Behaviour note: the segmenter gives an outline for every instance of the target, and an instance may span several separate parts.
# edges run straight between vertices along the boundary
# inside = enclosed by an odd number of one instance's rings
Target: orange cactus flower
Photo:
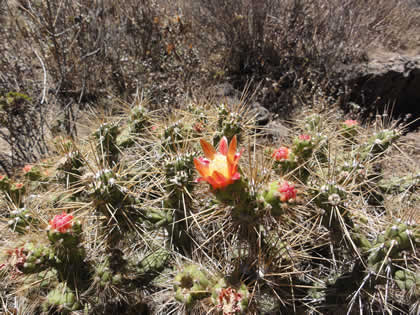
[[[48,228],[59,232],[64,233],[71,228],[73,224],[72,219],[73,221],[73,216],[64,212],[60,215],[56,215],[52,220],[50,220]]]
[[[289,184],[288,182],[284,182],[281,187],[278,188],[278,190],[280,194],[280,199],[282,202],[286,202],[290,200],[291,199],[296,199],[297,191],[294,184]]]
[[[272,157],[277,161],[287,160],[289,155],[289,149],[286,147],[280,147],[273,152]]]
[[[240,175],[238,171],[238,161],[243,151],[236,153],[237,143],[236,135],[231,140],[229,147],[228,142],[226,137],[223,137],[220,142],[218,152],[215,149],[211,144],[202,139],[199,141],[202,147],[206,158],[194,159],[194,163],[197,170],[201,176],[197,181],[206,181],[215,189],[220,189],[225,187],[240,179]]]

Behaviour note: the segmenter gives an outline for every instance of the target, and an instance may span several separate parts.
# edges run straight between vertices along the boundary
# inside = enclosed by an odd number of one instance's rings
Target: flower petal
[[[239,172],[237,172],[233,174],[232,179],[233,180],[237,180],[241,178],[241,176]]]
[[[215,148],[211,144],[206,141],[202,139],[200,139],[200,143],[202,147],[203,151],[205,155],[208,159],[213,160],[216,153],[216,152]]]
[[[228,154],[228,142],[226,137],[225,136],[220,140],[219,145],[219,152],[225,156]]]
[[[236,134],[232,139],[230,143],[227,155],[227,158],[229,163],[233,163],[236,152],[237,144],[237,139]]]
[[[217,188],[221,188],[227,186],[230,182],[224,175],[217,171],[214,171],[211,177],[216,182],[218,186]]]
[[[197,159],[194,159],[194,164],[198,172],[199,172],[201,176],[205,177],[209,176],[209,168],[207,163],[204,163]]]

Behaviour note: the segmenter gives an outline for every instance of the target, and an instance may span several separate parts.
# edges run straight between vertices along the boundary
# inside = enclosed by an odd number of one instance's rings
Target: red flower
[[[73,216],[64,212],[60,215],[56,215],[49,223],[49,229],[50,229],[63,233],[67,232],[67,230],[71,228],[73,224],[72,219],[73,221]]]
[[[346,120],[345,122],[344,120],[344,125],[345,123],[346,127],[351,127],[359,125],[357,124],[359,123],[355,120]]]
[[[281,147],[277,149],[276,149],[272,155],[273,158],[277,161],[287,160],[289,156],[289,149],[286,147]]]
[[[311,136],[306,134],[301,134],[300,136],[299,134],[299,139],[303,141],[309,141],[311,140]]]
[[[288,182],[284,182],[278,189],[278,190],[280,193],[280,199],[282,202],[286,202],[290,200],[291,199],[295,199],[297,194],[297,191],[294,184],[289,184]]]
[[[237,171],[239,159],[243,151],[236,153],[237,141],[236,136],[234,136],[229,146],[228,145],[227,137],[223,137],[219,144],[219,152],[216,152],[215,148],[209,143],[201,139],[200,143],[203,149],[206,158],[194,159],[195,167],[202,177],[198,178],[197,181],[206,181],[212,185],[213,189],[217,189],[224,188],[240,178],[240,174]]]

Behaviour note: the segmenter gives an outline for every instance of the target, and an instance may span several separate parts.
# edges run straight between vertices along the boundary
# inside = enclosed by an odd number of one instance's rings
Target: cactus
[[[220,279],[216,284],[212,286],[211,291],[211,299],[213,304],[225,315],[233,315],[241,313],[242,314],[247,311],[249,296],[250,295],[247,288],[245,284],[241,284],[238,289],[233,288],[227,285],[226,281],[224,279]]]
[[[33,243],[26,243],[23,248],[23,252],[25,253],[25,261],[22,270],[23,273],[27,274],[38,273],[49,268],[50,268],[51,264],[55,261],[55,257],[54,252],[50,247],[42,245],[36,245]]]
[[[401,177],[394,177],[387,179],[382,179],[377,183],[382,192],[389,194],[392,193],[402,193],[406,191],[413,191],[420,186],[420,173],[414,175],[409,175]]]
[[[25,184],[18,182],[13,182],[10,187],[10,189],[8,192],[9,195],[11,200],[14,204],[20,208],[24,207],[24,197],[26,192],[26,188]]]
[[[185,304],[187,307],[191,307],[195,302],[206,297],[210,295],[208,288],[210,281],[209,276],[196,265],[188,265],[183,268],[183,270],[176,275],[174,279],[174,283],[175,299],[180,302]]]
[[[273,216],[278,216],[283,214],[285,208],[287,208],[289,203],[293,203],[295,200],[297,195],[297,191],[294,184],[292,184],[286,181],[274,181],[269,183],[266,188],[261,194],[258,198],[264,204],[264,208],[268,209]]]
[[[286,174],[296,169],[298,165],[297,163],[297,159],[293,152],[288,148],[286,147],[279,147],[279,148],[275,150],[272,154],[272,158],[274,159],[274,168],[280,170],[282,174]]]
[[[10,190],[11,185],[10,180],[7,175],[1,174],[0,175],[0,191],[7,192],[11,191]]]
[[[170,194],[169,199],[169,203],[173,205],[177,203],[181,198],[180,194],[186,190],[191,192],[192,188],[193,179],[195,174],[194,169],[194,153],[185,153],[187,154],[178,155],[173,159],[168,159],[165,163],[165,167],[164,165],[167,184],[166,185],[166,189]]]
[[[360,146],[359,150],[362,161],[375,158],[380,154],[384,152],[394,141],[400,137],[400,132],[396,130],[392,129],[391,130],[387,129],[383,129],[375,133],[368,139],[366,143]]]
[[[306,117],[303,121],[303,129],[307,132],[312,134],[313,133],[317,133],[322,131],[323,123],[322,125],[323,119],[320,114],[316,113],[315,113]]]
[[[294,155],[295,155],[299,162],[303,162],[310,158],[312,155],[315,145],[315,143],[311,135],[306,134],[302,134],[300,135],[294,139],[293,144],[292,151]]]
[[[182,142],[186,139],[187,134],[187,130],[182,122],[183,121],[176,121],[165,128],[161,137],[161,143],[162,147],[169,151],[173,152],[177,152],[179,147],[181,147]]]
[[[220,142],[223,137],[226,137],[229,142],[236,135],[239,141],[242,133],[242,126],[240,114],[235,112],[230,112],[225,104],[221,104],[217,107],[218,121],[217,119],[218,132],[214,135],[213,140],[213,144],[215,145]]]
[[[170,257],[170,253],[164,248],[159,248],[152,253],[145,257],[139,262],[136,265],[135,269],[139,279],[144,283],[148,283],[154,280],[155,281],[159,282],[159,275],[164,269],[167,264]]]
[[[58,176],[59,180],[64,183],[68,186],[70,186],[79,180],[82,174],[83,161],[80,151],[71,151],[65,154],[65,155],[59,162],[57,169],[59,171]]]
[[[113,123],[104,123],[92,134],[97,141],[96,145],[97,151],[100,157],[103,165],[106,161],[110,165],[115,164],[118,160],[120,151],[117,144],[117,138],[120,133],[120,129],[119,129],[117,124]]]
[[[111,285],[116,286],[122,283],[122,274],[111,269],[109,259],[105,259],[105,261],[101,263],[94,269],[93,278],[94,282],[98,284],[100,288],[105,288],[111,286]]]
[[[26,208],[18,208],[18,209],[10,211],[8,225],[11,230],[18,233],[25,233],[30,227],[38,224],[40,220],[38,220],[32,216],[31,215],[30,211]]]
[[[358,134],[358,127],[359,129],[358,122],[355,120],[345,120],[341,125],[341,131],[340,129],[341,134],[349,143],[353,143],[357,134]]]
[[[141,133],[144,129],[144,128],[148,127],[149,123],[148,111],[143,105],[139,104],[132,109],[130,113],[129,120],[129,126],[131,133]]]
[[[73,311],[82,309],[82,306],[79,301],[77,297],[72,290],[67,287],[65,283],[59,283],[57,287],[49,292],[42,306],[44,312],[55,311],[61,314],[67,314]]]
[[[144,208],[140,209],[140,214],[139,221],[143,223],[149,224],[150,229],[151,228],[159,228],[163,226],[169,226],[172,222],[173,224],[173,216],[170,210],[164,209],[154,208],[148,207],[150,208]]]
[[[415,296],[420,297],[420,274],[418,271],[417,273],[407,270],[397,270],[394,275],[394,279],[399,288],[403,291],[411,291]]]
[[[402,257],[402,251],[411,249],[413,245],[418,243],[419,228],[418,228],[417,224],[409,222],[402,222],[401,220],[397,220],[382,233],[377,238],[373,245],[372,249],[368,258],[367,262],[369,269],[379,274],[383,267],[383,265],[393,261],[391,260]]]

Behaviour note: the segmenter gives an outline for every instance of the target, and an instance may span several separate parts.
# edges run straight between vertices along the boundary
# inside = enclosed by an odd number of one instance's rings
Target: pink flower
[[[355,120],[346,120],[345,122],[344,120],[344,125],[346,125],[346,127],[351,127],[359,125],[357,124],[359,123]]]
[[[287,160],[289,156],[289,149],[286,147],[280,147],[273,152],[272,157],[277,161]]]
[[[291,199],[295,199],[297,194],[297,191],[294,184],[289,184],[288,182],[284,182],[278,189],[278,190],[280,194],[280,199],[282,202],[286,202],[290,200]]]
[[[23,188],[24,184],[22,183],[14,183],[14,187],[15,189],[19,189]]]
[[[311,136],[306,134],[301,134],[300,136],[299,134],[299,139],[303,141],[309,141],[311,140]]]
[[[57,231],[61,233],[65,233],[71,228],[73,224],[72,219],[73,221],[73,216],[64,212],[60,215],[56,215],[49,223],[49,227],[47,228]]]
[[[32,169],[33,165],[27,164],[29,165],[25,165],[22,170],[24,170],[22,171],[26,174],[27,173]]]
[[[222,288],[220,292],[218,297],[219,303],[217,307],[221,308],[223,312],[223,315],[233,315],[237,313],[237,312],[241,310],[239,303],[242,299],[242,295],[235,290],[230,287],[226,288]]]
[[[227,137],[223,137],[220,142],[218,152],[215,149],[211,144],[202,139],[200,141],[204,154],[206,158],[201,157],[198,159],[194,159],[194,163],[197,170],[201,176],[197,181],[206,181],[215,189],[224,188],[240,178],[240,174],[238,171],[238,162],[243,150],[238,153],[236,152],[237,146],[236,134],[232,139],[230,145],[228,145]]]

